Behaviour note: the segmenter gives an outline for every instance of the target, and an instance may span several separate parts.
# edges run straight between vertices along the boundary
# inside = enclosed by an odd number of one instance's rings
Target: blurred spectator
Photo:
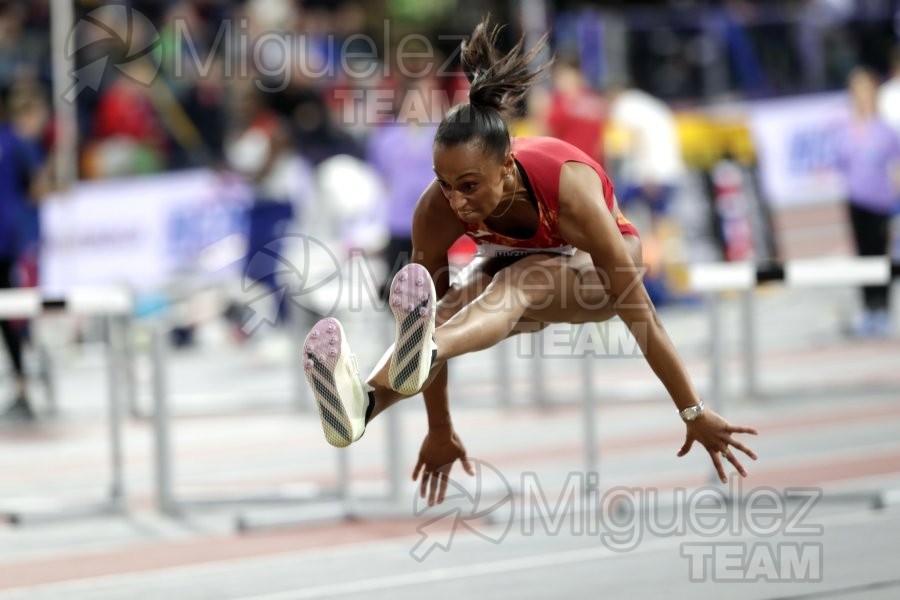
[[[251,24],[251,33],[254,37],[268,32],[285,31],[291,27],[296,16],[296,3],[291,0],[248,0],[246,4],[246,14]]]
[[[226,140],[225,155],[228,166],[248,180],[252,188],[253,198],[247,217],[249,230],[244,274],[248,281],[263,284],[273,293],[279,290],[277,258],[282,246],[280,238],[294,217],[293,199],[295,172],[293,154],[286,132],[287,128],[277,113],[267,106],[265,97],[252,83],[247,83],[237,91],[234,133]],[[287,316],[285,300],[273,295],[278,301],[277,311],[281,321]],[[268,251],[260,252],[264,248]]]
[[[214,75],[207,77],[198,77],[194,84],[181,90],[178,102],[169,102],[171,111],[184,116],[185,120],[179,130],[179,143],[172,148],[170,166],[174,168],[200,165],[204,163],[217,162],[221,159],[227,120],[225,112],[225,87],[220,72],[220,62],[216,60]],[[183,109],[183,114],[178,110],[179,106]]]
[[[31,80],[22,80],[10,90],[8,105],[11,123],[20,141],[22,156],[26,163],[29,177],[27,201],[23,203],[20,224],[19,286],[24,287],[32,287],[37,285],[37,267],[39,259],[40,228],[39,213],[39,203],[51,190],[51,165],[48,156],[52,140],[49,134],[50,128],[50,109],[45,89],[38,82]]]
[[[208,21],[200,10],[214,8],[201,2],[181,2],[170,6],[165,15],[164,26],[160,27],[161,51],[161,70],[166,85],[172,92],[166,95],[166,108],[177,125],[171,129],[175,143],[171,149],[170,166],[175,168],[220,162],[226,127],[225,60],[211,50],[219,30],[213,28],[209,20],[216,21],[211,15]]]
[[[649,234],[644,239],[644,257],[648,267],[645,284],[652,300],[659,305],[668,299],[668,292],[664,283],[662,266],[663,254],[658,246],[660,224],[665,221],[669,206],[686,173],[686,169],[682,156],[675,118],[671,109],[662,101],[641,90],[634,88],[613,87],[610,96],[611,107],[610,119],[621,139],[622,145],[617,181],[617,196],[624,210],[632,210],[628,205],[637,205],[649,209]]]
[[[641,90],[620,88],[611,93],[611,107],[610,120],[620,129],[625,138],[625,150],[620,171],[619,200],[625,204],[635,201],[644,201],[656,212],[664,213],[675,189],[679,184],[686,172],[681,153],[676,123],[672,110],[662,101]]]
[[[578,62],[574,60],[564,60],[556,62],[553,74],[554,88],[547,117],[547,130],[549,135],[570,143],[604,165],[603,134],[606,119],[607,107],[603,98],[591,89],[581,72]]]
[[[86,174],[90,177],[111,177],[160,171],[166,163],[166,140],[164,131],[150,95],[150,90],[144,85],[124,75],[118,75],[115,80],[101,95],[94,115],[92,136],[93,142],[87,152]]]
[[[390,236],[384,255],[389,271],[381,289],[381,297],[386,300],[389,290],[389,285],[397,271],[409,262],[412,247],[411,228],[413,214],[420,196],[434,178],[432,163],[432,146],[437,125],[420,114],[407,114],[403,107],[431,107],[432,91],[437,89],[433,77],[420,77],[409,82],[405,89],[398,90],[396,122],[383,123],[372,132],[368,140],[367,161],[381,177],[386,193],[385,209]],[[409,95],[420,94],[418,101],[411,100]]]
[[[359,142],[335,121],[323,97],[323,92],[307,77],[297,69],[291,75],[288,84],[284,91],[270,96],[273,109],[287,119],[295,146],[300,155],[312,164],[317,165],[330,157],[340,154],[346,154],[362,159],[364,155],[364,151]]]
[[[900,139],[895,132],[877,113],[878,78],[872,71],[859,67],[851,72],[848,83],[854,113],[842,130],[839,148],[838,167],[844,176],[848,195],[849,215],[858,253],[862,256],[882,256],[888,253],[889,224],[892,214],[897,210],[900,190],[897,185],[897,177],[900,172]],[[854,333],[861,337],[890,335],[889,300],[889,285],[863,287],[864,314],[854,327]]]
[[[362,159],[364,154],[361,144],[337,122],[325,102],[320,91],[312,88],[298,98],[291,113],[293,130],[299,152],[308,160],[314,164],[318,164],[330,157],[341,154],[345,154]]]
[[[18,86],[10,91],[7,114],[3,115],[0,124],[0,290],[28,284],[34,285],[34,281],[27,281],[27,269],[23,269],[23,259],[33,252],[37,234],[37,221],[32,199],[41,165],[39,141],[46,124],[47,110],[36,90]],[[0,330],[11,359],[15,387],[13,404],[3,414],[8,418],[31,420],[34,416],[27,395],[26,379],[23,364],[24,324],[3,319],[0,323]]]
[[[890,79],[883,84],[879,91],[878,104],[880,116],[891,126],[898,135],[900,135],[900,44],[894,50],[891,63],[892,70]]]
[[[25,28],[28,7],[23,3],[5,2],[0,7],[0,89],[9,89],[15,81],[25,76],[32,76],[39,75],[46,52],[47,42],[34,35],[27,35]]]
[[[530,137],[551,135],[548,131],[548,116],[550,109],[552,96],[549,90],[540,86],[535,86],[529,90],[525,100],[525,115],[509,123],[511,137]]]

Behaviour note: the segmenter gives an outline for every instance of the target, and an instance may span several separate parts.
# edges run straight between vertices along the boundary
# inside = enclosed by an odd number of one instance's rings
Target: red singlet
[[[604,202],[611,212],[614,205],[614,189],[611,181],[601,166],[585,153],[570,144],[555,138],[545,137],[513,138],[512,145],[515,160],[528,190],[537,203],[539,222],[535,235],[528,239],[511,238],[492,231],[484,223],[466,224],[466,235],[473,239],[479,247],[479,255],[501,255],[524,254],[532,252],[555,252],[572,255],[575,250],[559,233],[559,185],[562,166],[567,162],[579,162],[589,166],[599,175],[602,185]],[[637,229],[618,211],[615,218],[621,234],[638,236]]]

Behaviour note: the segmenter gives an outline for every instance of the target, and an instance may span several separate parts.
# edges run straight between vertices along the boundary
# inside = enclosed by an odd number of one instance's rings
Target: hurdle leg
[[[155,464],[155,475],[157,508],[163,514],[174,517],[179,515],[172,488],[171,449],[170,430],[170,419],[166,384],[164,336],[161,325],[153,328],[151,352],[152,350],[153,390],[154,408],[153,413]]]
[[[724,398],[723,381],[725,345],[723,340],[722,311],[722,298],[720,292],[713,292],[707,295],[707,302],[709,310],[710,360],[710,383],[707,403],[717,412],[724,413]],[[710,475],[710,483],[719,483],[717,472],[713,471]]]
[[[124,510],[125,498],[124,473],[124,461],[122,445],[122,406],[120,394],[121,387],[120,383],[124,371],[123,354],[124,338],[123,317],[115,316],[106,317],[107,336],[109,403],[110,454],[111,464],[110,507],[114,513]]]
[[[583,394],[582,402],[584,429],[585,461],[586,473],[590,476],[599,477],[598,437],[596,418],[596,400],[592,361],[586,356],[580,357]],[[581,329],[594,324],[581,324]]]
[[[757,375],[757,345],[755,323],[755,306],[753,290],[746,290],[741,292],[741,319],[742,341],[742,355],[744,371],[745,392],[748,398],[758,398],[760,394]]]
[[[124,465],[122,445],[122,410],[120,381],[122,374],[122,321],[125,317],[109,315],[104,318],[107,358],[108,400],[108,414],[111,478],[107,498],[99,502],[80,506],[66,507],[55,511],[37,512],[12,512],[5,515],[12,525],[20,525],[54,522],[96,516],[124,514],[126,507],[124,478]]]

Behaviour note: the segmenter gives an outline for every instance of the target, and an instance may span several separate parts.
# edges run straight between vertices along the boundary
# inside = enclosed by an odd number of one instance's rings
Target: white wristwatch
[[[704,408],[704,406],[702,399],[697,405],[691,406],[680,411],[679,414],[683,421],[690,422],[696,420],[702,412]]]

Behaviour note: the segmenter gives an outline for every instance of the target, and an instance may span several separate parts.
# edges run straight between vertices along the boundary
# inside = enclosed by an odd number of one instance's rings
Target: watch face
[[[697,404],[689,407],[680,412],[681,417],[685,421],[692,421],[697,419],[704,409],[704,405],[702,400]]]

